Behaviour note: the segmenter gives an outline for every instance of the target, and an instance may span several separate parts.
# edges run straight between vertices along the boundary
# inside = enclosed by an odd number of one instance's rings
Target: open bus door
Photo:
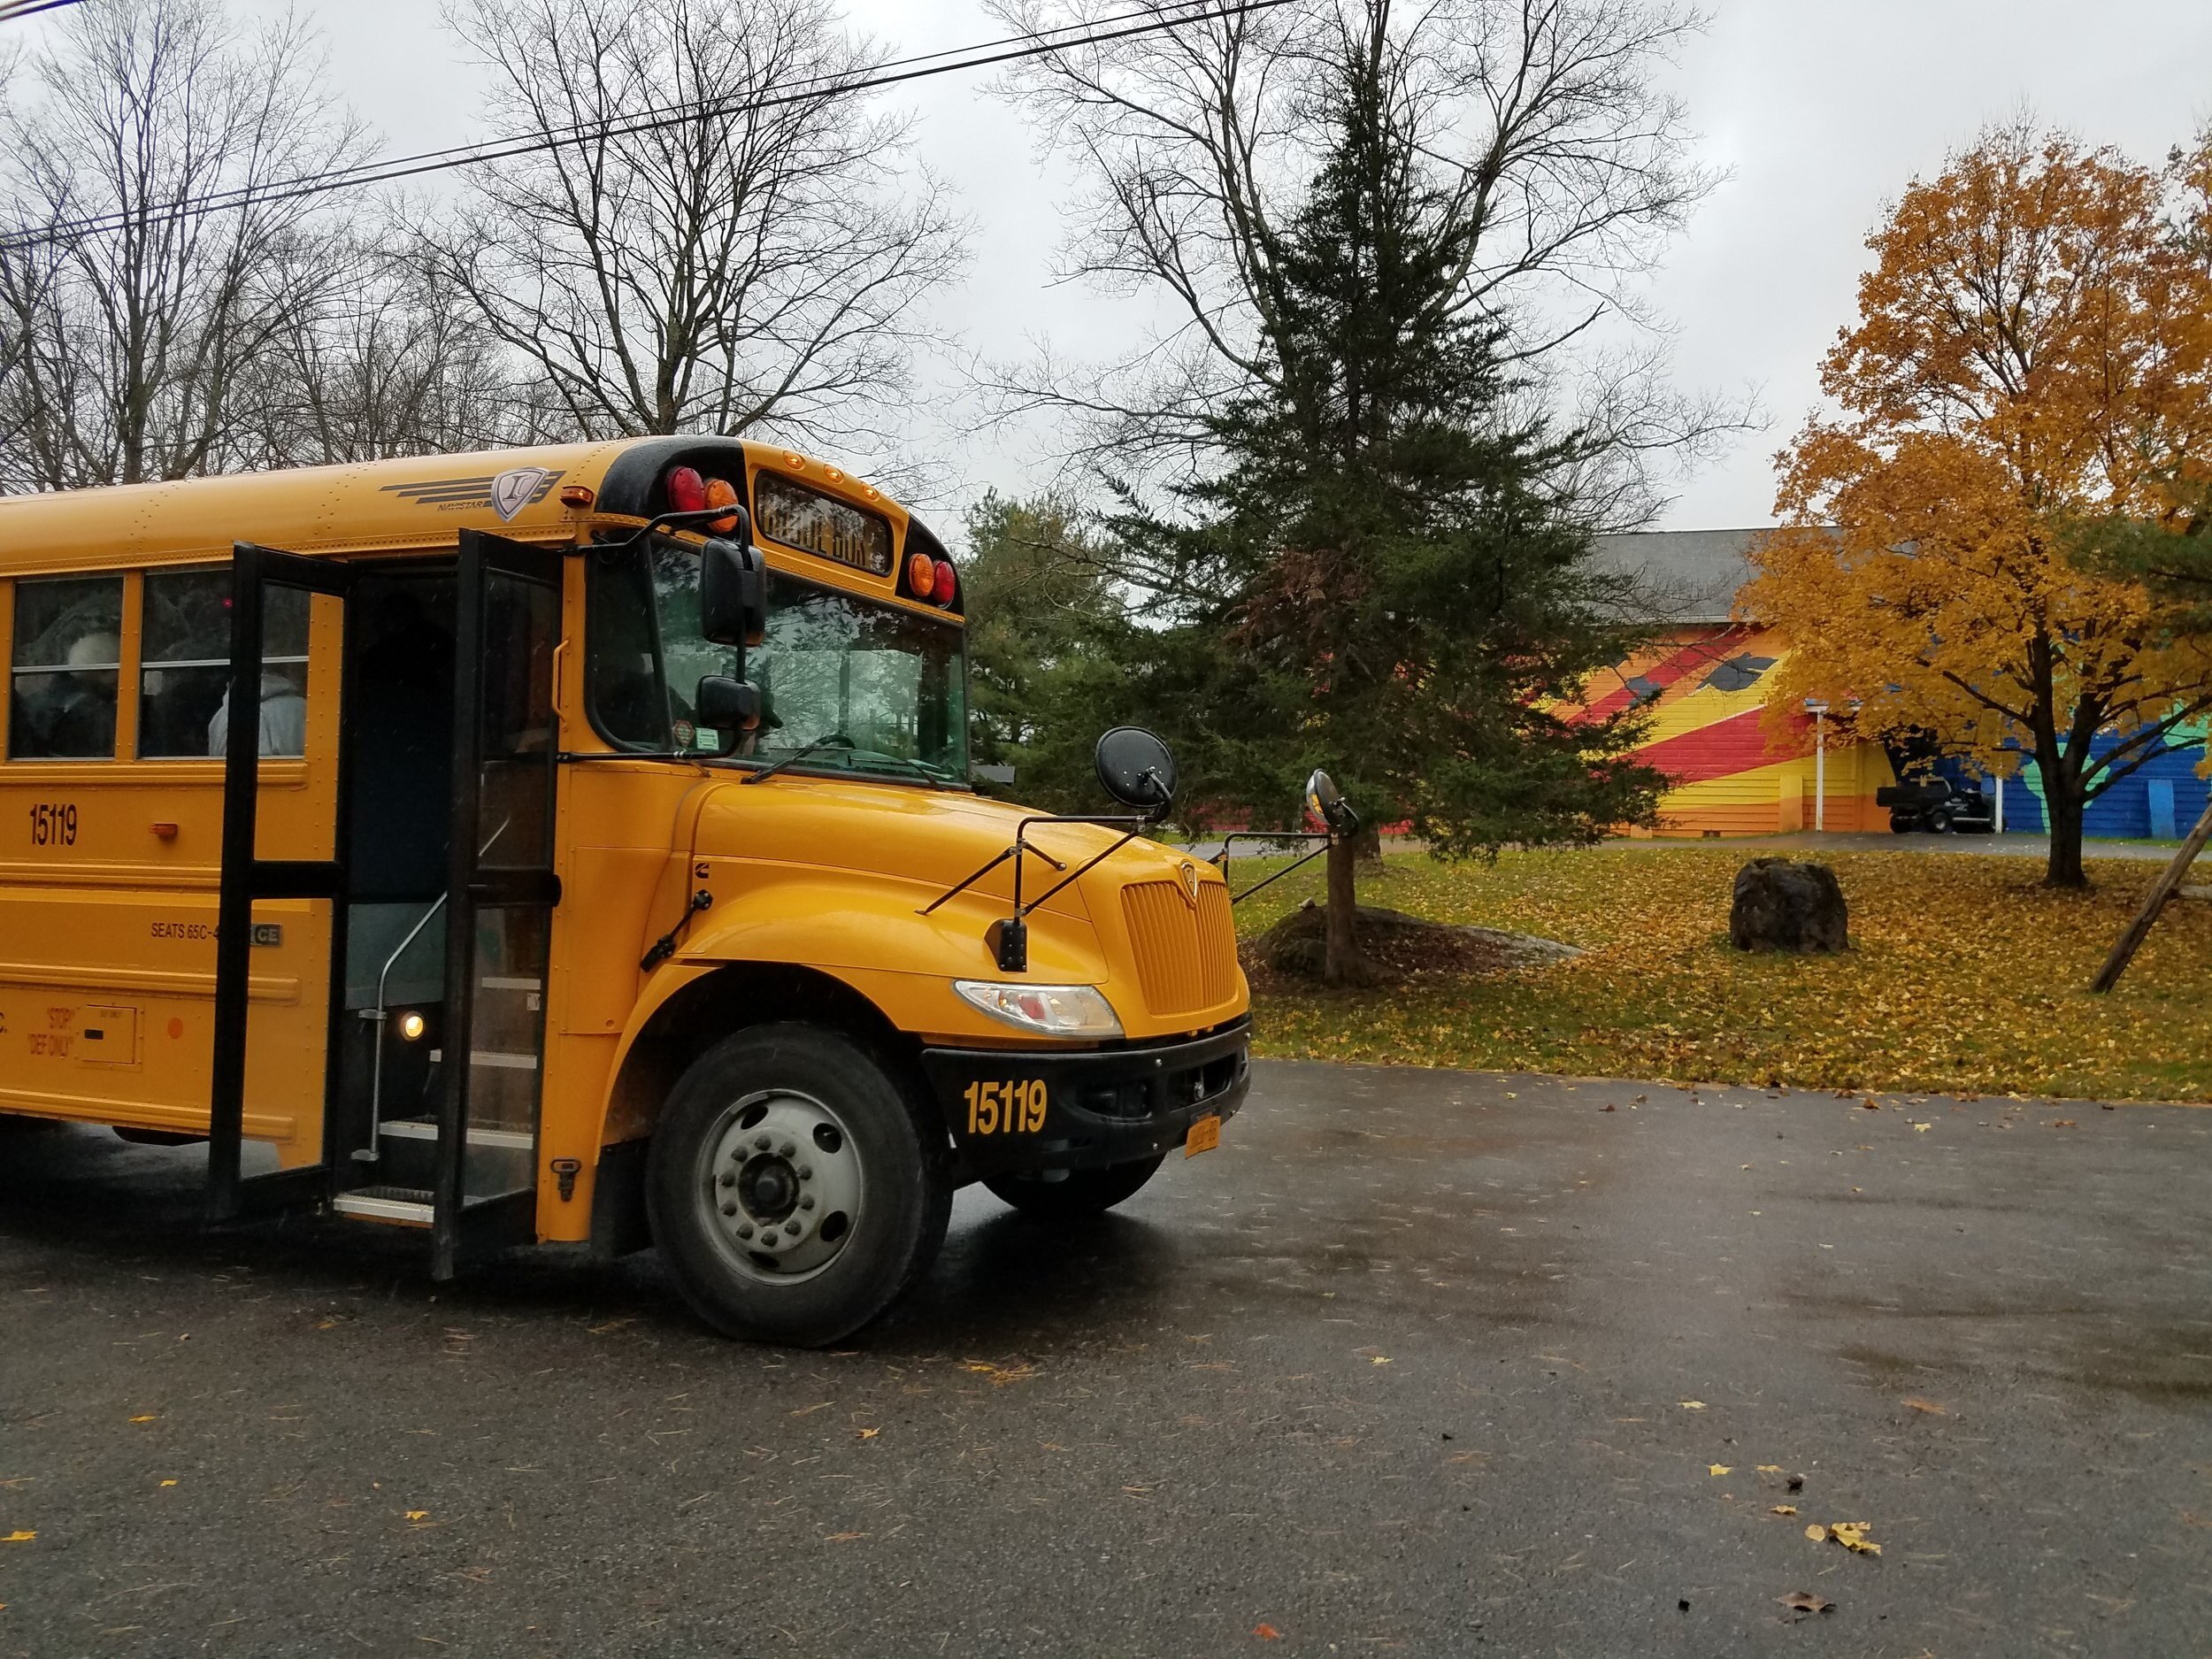
[[[433,1235],[433,1276],[447,1278],[465,1256],[534,1240],[546,987],[552,911],[561,894],[554,861],[558,738],[554,677],[561,626],[562,552],[472,531],[461,535],[457,590],[451,833],[447,895],[443,1087],[440,1096]]]
[[[330,1187],[329,1108],[335,1073],[331,1000],[343,959],[345,874],[339,831],[345,803],[340,703],[344,611],[355,575],[349,566],[242,543],[234,548],[230,649],[225,706],[226,750],[210,1101],[209,1209],[211,1220],[321,1202]],[[261,750],[266,703],[287,705],[295,712],[274,722],[300,731],[299,756],[265,758],[298,768],[296,779],[265,779]],[[245,1172],[248,1141],[274,1146],[278,1168]]]

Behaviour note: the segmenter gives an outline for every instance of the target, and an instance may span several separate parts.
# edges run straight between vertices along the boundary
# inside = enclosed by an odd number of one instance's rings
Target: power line
[[[79,3],[79,0],[0,0],[0,22],[11,21],[44,12]]]
[[[119,211],[0,237],[0,248],[26,247],[135,226],[151,227],[198,213],[250,205],[270,205],[331,192],[423,176],[713,118],[734,107],[764,108],[810,102],[1250,13],[1291,4],[1293,0],[1159,0],[1094,26],[1074,25],[886,62],[857,81],[821,74],[775,96],[696,100],[532,135],[389,158],[256,186],[235,187],[148,208]],[[30,0],[40,9],[76,0]],[[1062,39],[1050,38],[1087,27],[1089,32]]]

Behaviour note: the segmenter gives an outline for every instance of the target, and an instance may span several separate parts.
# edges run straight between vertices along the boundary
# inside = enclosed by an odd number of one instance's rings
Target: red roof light
[[[665,488],[668,510],[679,512],[700,511],[710,505],[705,480],[696,469],[685,465],[673,468],[666,477]]]

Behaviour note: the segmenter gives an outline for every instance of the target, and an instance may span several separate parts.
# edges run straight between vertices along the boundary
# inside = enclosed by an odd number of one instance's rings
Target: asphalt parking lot
[[[2212,1649],[2212,1114],[2202,1110],[1831,1096],[1271,1063],[1218,1152],[1171,1166],[1123,1211],[1080,1232],[1052,1233],[972,1191],[925,1291],[847,1353],[789,1354],[724,1344],[694,1325],[647,1256],[611,1265],[531,1253],[436,1287],[402,1235],[320,1223],[214,1238],[193,1227],[198,1156],[63,1131],[0,1149],[0,1655],[2172,1655]],[[1863,1522],[1877,1555],[1805,1532]],[[1833,1610],[1799,1614],[1778,1599],[1801,1592]]]

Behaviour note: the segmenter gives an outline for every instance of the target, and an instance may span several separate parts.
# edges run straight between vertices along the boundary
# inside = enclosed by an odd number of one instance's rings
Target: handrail
[[[384,1025],[388,1018],[387,993],[388,976],[396,964],[446,903],[449,894],[440,894],[388,957],[380,972],[373,1007],[361,1010],[361,1017],[376,1026],[373,1049],[371,1112],[367,1148],[356,1148],[352,1155],[356,1162],[374,1163],[380,1157],[381,1088],[385,1045]],[[478,852],[480,861],[511,824],[511,813],[501,822]]]

